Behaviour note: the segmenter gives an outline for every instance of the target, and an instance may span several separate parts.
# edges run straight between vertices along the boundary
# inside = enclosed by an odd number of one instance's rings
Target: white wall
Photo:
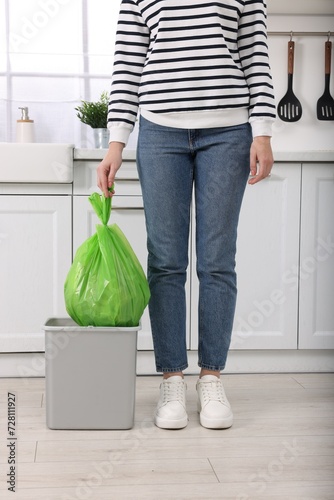
[[[293,14],[302,15],[306,14],[311,15],[333,15],[334,7],[334,0],[267,0],[268,15],[276,14],[280,14],[289,15]]]

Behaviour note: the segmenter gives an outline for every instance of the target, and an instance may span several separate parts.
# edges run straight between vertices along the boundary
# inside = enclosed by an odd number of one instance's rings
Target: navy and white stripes
[[[139,105],[144,113],[148,113],[162,123],[168,116],[169,124],[180,126],[190,117],[194,126],[211,126],[207,121],[208,116],[214,117],[214,123],[221,122],[221,126],[235,124],[236,119],[242,122],[246,115],[253,126],[253,131],[258,132],[275,119],[275,107],[266,40],[266,7],[263,0],[122,0],[117,32],[115,58],[108,119],[108,126],[111,131],[111,139],[126,142],[134,124]]]

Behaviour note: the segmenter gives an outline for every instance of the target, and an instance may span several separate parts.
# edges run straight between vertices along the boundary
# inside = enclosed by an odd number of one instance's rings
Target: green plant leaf
[[[91,102],[82,100],[82,104],[76,107],[77,115],[81,122],[90,126],[93,128],[106,128],[107,126],[108,105],[109,99],[108,93],[105,90],[101,95],[99,101],[95,102]]]

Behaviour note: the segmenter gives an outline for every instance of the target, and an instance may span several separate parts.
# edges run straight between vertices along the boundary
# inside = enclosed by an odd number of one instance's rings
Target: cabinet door
[[[110,223],[116,223],[121,229],[130,243],[142,266],[145,272],[147,265],[146,232],[143,206],[141,197],[136,196],[130,197],[114,196],[112,212]],[[73,201],[73,209],[74,213],[73,220],[73,239],[74,251],[90,236],[95,233],[95,226],[99,221],[86,196],[74,196]],[[147,350],[153,349],[148,309],[147,307],[141,320],[142,328],[138,335],[138,349]]]
[[[300,305],[299,328],[299,349],[334,349],[334,343],[334,164],[304,164],[302,168],[301,239],[300,268]]]
[[[0,290],[1,318],[0,327],[1,352],[7,352],[44,350],[44,336],[41,328],[48,317],[67,316],[64,303],[63,288],[64,282],[71,263],[71,196],[23,196],[1,195],[0,200]]]
[[[239,221],[237,252],[238,295],[231,347],[233,349],[295,349],[297,344],[299,231],[300,187],[301,166],[297,164],[275,164],[271,177],[253,186],[247,186]],[[198,337],[197,328],[198,324],[197,313],[198,289],[194,266],[192,294],[192,349],[197,349]]]

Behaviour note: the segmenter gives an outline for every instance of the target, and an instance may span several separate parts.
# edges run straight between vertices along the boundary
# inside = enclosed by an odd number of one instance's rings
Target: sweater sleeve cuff
[[[273,122],[274,121],[270,120],[260,119],[262,120],[255,120],[250,122],[252,129],[253,137],[262,136],[272,136],[272,126]]]
[[[126,145],[129,139],[129,137],[132,131],[132,127],[116,127],[114,126],[109,128],[109,143],[112,142],[120,142],[125,144]]]

